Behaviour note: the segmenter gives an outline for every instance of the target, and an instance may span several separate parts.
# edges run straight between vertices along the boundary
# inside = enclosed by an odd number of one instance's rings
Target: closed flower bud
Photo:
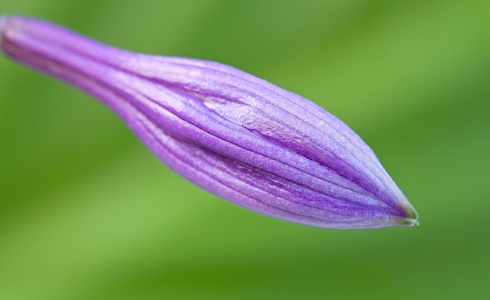
[[[21,16],[7,16],[0,19],[0,41],[3,52],[14,59],[65,81],[94,96],[119,115],[154,154],[183,177],[205,189],[233,203],[260,213],[290,221],[320,227],[348,229],[355,228],[374,228],[390,226],[413,226],[417,224],[417,213],[384,169],[371,149],[344,123],[312,102],[256,77],[226,65],[195,59],[139,54],[104,45],[52,24]]]

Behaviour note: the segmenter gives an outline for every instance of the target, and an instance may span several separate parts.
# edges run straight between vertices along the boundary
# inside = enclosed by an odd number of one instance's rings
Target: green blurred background
[[[230,64],[313,100],[346,122],[366,140],[420,214],[420,227],[348,231],[313,228],[270,218],[242,209],[192,186],[159,162],[108,109],[79,91],[0,56],[0,299],[438,299],[490,299],[490,1],[447,1],[431,0],[409,1],[236,1],[214,0],[207,1],[35,0],[0,0],[0,14],[20,13],[51,20],[110,44],[140,52],[201,58]]]

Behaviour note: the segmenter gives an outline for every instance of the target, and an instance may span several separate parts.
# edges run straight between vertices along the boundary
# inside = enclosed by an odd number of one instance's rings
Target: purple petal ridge
[[[21,16],[0,17],[0,46],[5,54],[18,61],[63,80],[94,96],[120,116],[152,152],[162,161],[188,180],[233,203],[260,213],[289,221],[320,227],[346,229],[417,225],[417,213],[387,173],[372,150],[344,123],[311,101],[244,72],[223,64],[195,59],[138,54],[105,45],[53,24]]]

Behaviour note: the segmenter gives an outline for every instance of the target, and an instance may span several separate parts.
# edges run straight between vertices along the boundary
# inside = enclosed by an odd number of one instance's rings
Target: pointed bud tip
[[[415,227],[419,226],[418,216],[417,212],[412,208],[414,207],[407,207],[405,211],[407,215],[407,217],[400,219],[399,220],[397,223],[398,226],[409,227]]]
[[[405,205],[403,205],[403,209],[405,217],[399,220],[397,223],[399,226],[410,227],[415,227],[419,225],[418,218],[418,214],[412,205],[407,201]]]
[[[417,219],[406,218],[401,220],[400,219],[399,225],[405,227],[415,227],[419,226],[419,223]]]

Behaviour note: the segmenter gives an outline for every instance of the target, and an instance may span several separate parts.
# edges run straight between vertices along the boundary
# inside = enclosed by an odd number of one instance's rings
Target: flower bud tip
[[[419,226],[419,223],[417,219],[405,219],[403,223],[404,226],[409,227],[415,227]]]

